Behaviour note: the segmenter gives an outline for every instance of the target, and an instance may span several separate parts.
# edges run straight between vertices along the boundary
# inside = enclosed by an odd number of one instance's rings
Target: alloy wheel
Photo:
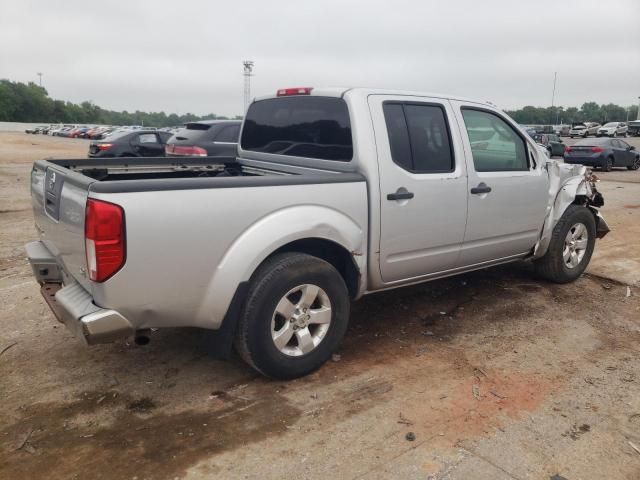
[[[272,316],[271,327],[271,333],[274,344],[281,353],[291,356],[301,356],[309,353],[319,345],[328,332],[332,318],[332,309],[329,297],[323,289],[314,284],[303,284],[288,291],[279,301]]]
[[[572,269],[578,266],[584,257],[588,243],[588,231],[585,225],[581,223],[575,223],[569,230],[565,238],[563,252],[563,260],[566,267]]]

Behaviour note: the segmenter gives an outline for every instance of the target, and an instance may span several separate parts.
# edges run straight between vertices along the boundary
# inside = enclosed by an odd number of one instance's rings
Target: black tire
[[[626,168],[629,170],[638,170],[640,167],[640,156],[636,156],[633,163]]]
[[[613,158],[609,157],[606,157],[603,161],[602,165],[601,167],[603,171],[609,172],[612,170],[613,166]]]
[[[587,207],[576,205],[570,205],[556,225],[552,233],[552,237],[546,254],[539,259],[534,261],[534,265],[537,275],[544,279],[557,283],[568,283],[577,279],[584,271],[588,265],[594,249],[596,236],[596,226],[594,216]],[[585,226],[587,231],[587,244],[583,257],[577,265],[571,268],[566,265],[563,256],[565,245],[565,239],[572,228],[579,223]]]
[[[265,376],[277,379],[292,379],[311,373],[323,365],[337,348],[347,329],[350,309],[350,302],[348,290],[343,278],[333,266],[324,260],[306,254],[293,252],[275,255],[263,263],[252,277],[245,305],[240,317],[234,345],[243,360]],[[331,305],[331,321],[327,330],[320,342],[310,352],[297,356],[288,355],[277,348],[272,337],[272,321],[278,304],[290,291],[298,286],[307,284],[318,286],[326,293]]]

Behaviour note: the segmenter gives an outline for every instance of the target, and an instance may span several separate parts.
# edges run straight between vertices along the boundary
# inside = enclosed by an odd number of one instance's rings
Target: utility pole
[[[554,72],[553,90],[552,93],[552,100],[551,104],[552,110],[552,115],[553,115],[553,111],[554,110],[555,102],[556,85],[557,77],[557,72]],[[551,119],[551,123],[553,123],[553,116]]]
[[[246,59],[243,63],[244,71],[243,70],[244,82],[244,107],[243,114],[245,113],[251,100],[251,86],[250,84],[251,80],[251,76],[253,76],[253,72],[254,62]]]
[[[639,100],[637,113],[636,117],[637,115],[637,120],[639,120],[640,122],[640,97],[639,95],[638,100]]]
[[[37,74],[39,77],[39,86],[42,87],[42,79],[43,73],[41,72],[37,72]]]

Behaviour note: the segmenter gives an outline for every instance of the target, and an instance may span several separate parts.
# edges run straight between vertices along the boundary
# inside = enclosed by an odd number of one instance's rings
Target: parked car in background
[[[536,134],[533,138],[537,143],[545,147],[548,152],[550,157],[555,156],[563,156],[565,151],[565,147],[561,139],[558,135],[554,134]]]
[[[626,167],[630,170],[637,170],[640,166],[640,155],[636,149],[622,140],[613,138],[596,138],[588,140],[586,139],[576,142],[574,145],[565,147],[564,160],[566,164],[580,164],[596,168],[598,167],[605,171],[610,171],[615,167]]]
[[[571,125],[566,125],[563,124],[559,125],[554,125],[553,128],[555,134],[559,136],[569,136],[569,133],[571,129]]]
[[[596,135],[600,124],[595,122],[574,123],[568,135],[572,138],[576,137],[581,137],[585,138]]]
[[[597,136],[609,136],[613,137],[622,136],[626,137],[628,129],[626,123],[622,122],[609,122],[599,128],[597,132]]]
[[[25,133],[32,134],[40,134],[46,128],[48,127],[44,126],[35,126],[37,127],[32,127],[25,129]]]
[[[525,125],[521,125],[521,128],[532,138],[537,134],[536,130],[533,127]]]
[[[100,141],[93,141],[90,143],[88,156],[91,158],[104,157],[163,157],[166,141],[171,138],[171,134],[167,132],[158,132],[154,130],[147,130],[137,129],[132,131],[123,131],[115,132]]]
[[[627,134],[631,136],[640,136],[640,119],[637,120],[628,122],[628,130]]]
[[[170,138],[165,148],[165,153],[170,156],[235,156],[241,122],[237,120],[210,120],[187,123],[184,128]]]

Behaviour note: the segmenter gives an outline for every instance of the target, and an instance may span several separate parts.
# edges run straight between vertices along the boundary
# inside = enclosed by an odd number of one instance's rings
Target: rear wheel
[[[283,253],[268,259],[258,270],[252,279],[245,307],[240,319],[235,342],[236,349],[246,362],[264,375],[279,379],[288,379],[303,376],[317,369],[329,359],[341,341],[347,329],[350,303],[347,287],[342,277],[331,264],[316,257],[300,253]]]
[[[577,205],[570,205],[567,209],[554,228],[549,246],[545,255],[534,262],[536,273],[543,278],[558,283],[566,283],[576,280],[584,271],[588,265],[594,249],[596,230],[594,215],[585,207]]]
[[[640,167],[640,156],[636,156],[634,159],[632,164],[626,167],[630,170],[638,170]]]

